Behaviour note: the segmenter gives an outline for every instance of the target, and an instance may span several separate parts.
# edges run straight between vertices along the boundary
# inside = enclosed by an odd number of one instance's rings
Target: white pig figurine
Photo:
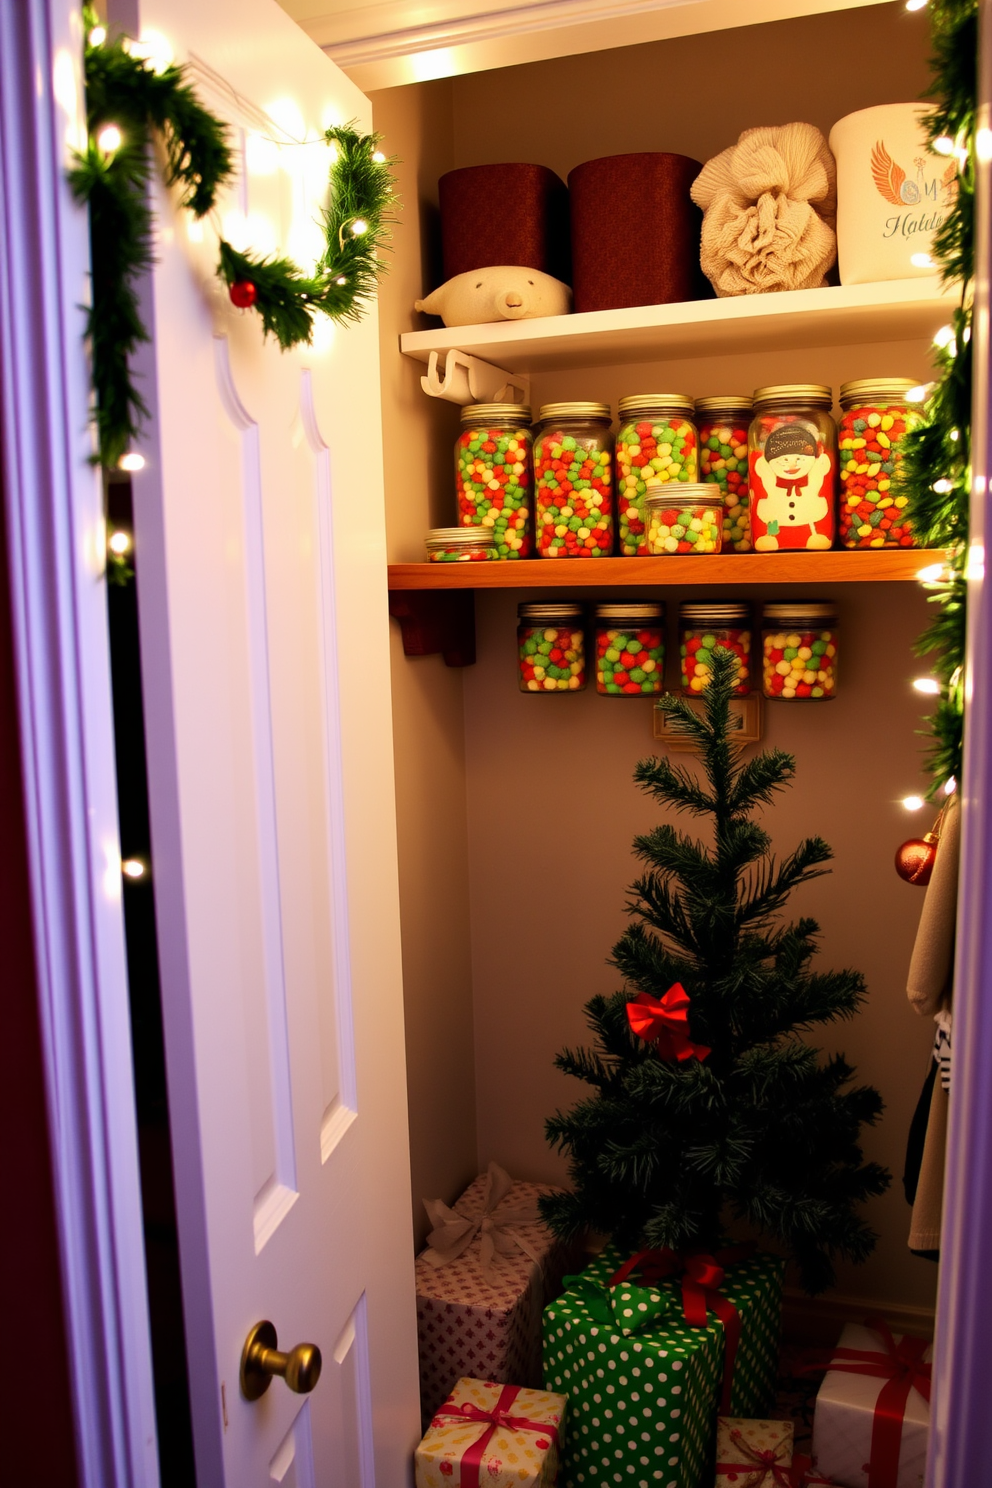
[[[567,314],[571,311],[572,295],[568,285],[540,271],[518,266],[493,266],[458,275],[450,279],[424,299],[415,301],[415,310],[441,317],[446,327]]]

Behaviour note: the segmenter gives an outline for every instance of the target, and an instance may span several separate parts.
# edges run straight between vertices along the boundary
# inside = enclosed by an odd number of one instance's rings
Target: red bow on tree
[[[647,1042],[654,1043],[661,1058],[683,1061],[692,1057],[702,1060],[712,1051],[709,1047],[693,1042],[688,1035],[688,1017],[689,997],[680,983],[675,983],[660,1000],[643,991],[635,1001],[626,1003],[628,1020],[633,1033]]]
[[[714,1255],[700,1251],[682,1255],[670,1249],[648,1249],[636,1253],[609,1279],[609,1286],[619,1285],[636,1269],[645,1282],[652,1285],[669,1276],[680,1277],[684,1320],[691,1327],[704,1328],[708,1325],[708,1311],[713,1311],[723,1324],[725,1339],[724,1370],[719,1414],[729,1415],[734,1368],[741,1333],[742,1321],[736,1306],[718,1290],[725,1279],[724,1265],[743,1259],[754,1247],[748,1242],[742,1245],[727,1248]]]

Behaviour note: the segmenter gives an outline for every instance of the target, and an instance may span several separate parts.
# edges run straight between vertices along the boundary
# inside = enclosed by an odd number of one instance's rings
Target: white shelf
[[[936,278],[926,277],[872,284],[659,305],[405,333],[399,338],[402,353],[425,364],[432,353],[456,348],[512,372],[529,374],[582,366],[621,365],[713,355],[904,340],[930,335],[947,320],[956,295],[941,290]]]

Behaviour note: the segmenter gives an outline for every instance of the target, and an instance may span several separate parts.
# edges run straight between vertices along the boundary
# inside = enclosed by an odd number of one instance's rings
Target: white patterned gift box
[[[429,1246],[416,1260],[417,1305],[422,1413],[425,1425],[461,1377],[538,1387],[541,1382],[541,1312],[545,1301],[559,1292],[562,1275],[573,1263],[571,1250],[556,1240],[540,1219],[536,1202],[549,1189],[532,1183],[514,1181],[496,1164],[474,1181],[451,1209],[436,1200],[425,1204],[433,1224]]]
[[[930,1413],[928,1400],[931,1348],[919,1340],[891,1334],[881,1319],[872,1318],[864,1325],[846,1324],[834,1355],[839,1368],[829,1368],[816,1398],[813,1433],[813,1460],[819,1472],[844,1488],[870,1488],[922,1488],[925,1474]],[[885,1427],[880,1440],[876,1419],[878,1406],[885,1408],[886,1399],[902,1417],[901,1427],[890,1422],[887,1445]],[[859,1372],[874,1368],[875,1373]]]
[[[557,1480],[560,1446],[567,1401],[562,1395],[469,1378],[460,1379],[435,1415],[415,1455],[415,1488],[513,1488],[553,1488]]]
[[[639,1286],[633,1278],[611,1288],[609,1282],[624,1258],[611,1247],[595,1260],[544,1313],[544,1386],[569,1396],[569,1433],[563,1457],[564,1488],[606,1488],[700,1488],[712,1475],[718,1402],[724,1375],[724,1325],[710,1313],[706,1327],[691,1327],[684,1319],[680,1281],[673,1279]],[[742,1323],[730,1395],[730,1409],[737,1417],[760,1417],[774,1401],[778,1361],[783,1263],[778,1257],[758,1253],[729,1266],[719,1291],[737,1308]]]
[[[717,1421],[715,1488],[792,1488],[799,1478],[792,1473],[794,1426],[791,1421],[721,1417]]]

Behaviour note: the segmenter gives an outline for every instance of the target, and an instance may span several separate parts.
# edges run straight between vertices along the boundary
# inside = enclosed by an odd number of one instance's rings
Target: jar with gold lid
[[[648,553],[644,502],[647,480],[666,484],[694,482],[698,480],[698,437],[693,418],[694,401],[684,394],[640,394],[623,397],[618,404],[619,429],[616,440],[616,466],[619,548],[624,556],[641,556]]]
[[[699,480],[719,485],[723,498],[723,552],[749,552],[752,546],[748,508],[748,432],[753,414],[751,398],[724,394],[696,400],[696,421],[699,439]]]
[[[613,440],[610,432],[611,412],[608,404],[593,402],[550,403],[542,406],[534,444],[535,491],[537,556],[544,558],[606,557],[611,555],[613,539]]]
[[[923,409],[907,401],[907,394],[916,384],[912,378],[875,378],[843,383],[840,390],[841,417],[839,425],[839,519],[841,543],[848,548],[911,547],[915,542],[906,510],[908,498],[897,489],[903,437],[919,422]]]
[[[832,392],[828,386],[816,384],[766,386],[755,391],[753,398],[754,415],[749,430],[749,487],[751,533],[755,550],[761,552],[830,549],[836,530],[837,433],[831,414]]]
[[[513,403],[467,404],[461,411],[461,432],[455,445],[455,480],[459,525],[489,530],[495,557],[503,559],[522,559],[531,555],[532,456],[531,407]]]

